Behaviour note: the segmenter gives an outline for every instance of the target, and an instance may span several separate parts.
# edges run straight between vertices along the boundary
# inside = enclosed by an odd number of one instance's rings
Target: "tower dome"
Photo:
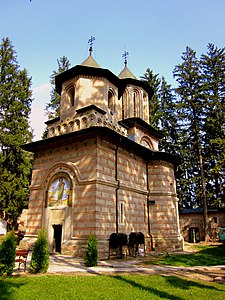
[[[94,59],[91,54],[91,51],[90,54],[87,59],[86,59],[80,64],[83,66],[98,68],[102,68],[101,67]]]
[[[125,66],[123,70],[121,71],[119,75],[118,74],[119,79],[125,79],[129,78],[131,79],[135,79],[137,80],[136,76],[129,70],[126,64],[125,65]]]
[[[124,59],[124,65],[125,65],[123,70],[121,71],[119,75],[118,74],[119,79],[133,79],[137,80],[136,76],[128,69],[127,64],[127,58],[129,54],[127,51],[125,51],[122,56]]]

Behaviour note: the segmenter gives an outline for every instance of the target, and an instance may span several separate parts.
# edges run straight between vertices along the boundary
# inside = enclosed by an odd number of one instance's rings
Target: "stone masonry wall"
[[[118,232],[122,232],[128,235],[132,232],[141,232],[145,235],[149,253],[150,249],[148,230],[146,162],[136,154],[126,150],[126,145],[117,144],[106,137],[86,136],[66,143],[53,144],[51,149],[42,148],[35,154],[29,204],[27,236],[35,236],[41,227],[48,227],[49,241],[51,242],[53,238],[52,224],[59,224],[53,213],[54,208],[45,208],[46,192],[49,180],[58,172],[67,174],[71,179],[73,185],[72,200],[72,205],[67,212],[60,214],[67,216],[62,222],[64,228],[71,228],[71,237],[69,238],[68,232],[63,232],[62,247],[62,253],[82,256],[90,234],[95,233],[98,239],[99,257],[104,258],[108,257],[109,238],[111,233],[116,232],[116,190],[118,198]],[[153,161],[148,165],[150,196],[150,200],[155,200],[155,205],[150,206],[150,223],[154,249],[162,251],[182,249],[182,239],[179,232],[177,204],[173,166],[168,163],[160,161]],[[122,221],[120,207],[122,202],[124,210]]]
[[[94,139],[87,141],[82,141],[71,144],[55,146],[54,148],[46,150],[40,151],[35,155],[33,167],[32,180],[30,188],[27,235],[36,235],[39,229],[44,226],[43,220],[45,205],[46,185],[48,180],[51,175],[51,170],[58,166],[58,170],[62,172],[70,172],[73,179],[74,190],[73,195],[73,222],[76,226],[76,232],[72,232],[78,236],[90,234],[89,233],[95,229],[94,219],[95,217],[95,205],[94,203],[96,190],[94,185],[90,185],[88,184],[96,179],[96,147]]]
[[[150,200],[156,203],[150,206],[150,222],[151,232],[153,239],[153,247],[158,251],[166,251],[183,250],[183,239],[180,234],[179,226],[178,205],[178,200],[176,196],[176,192],[174,172],[172,164],[166,162],[160,161],[152,161],[149,165],[149,178]]]

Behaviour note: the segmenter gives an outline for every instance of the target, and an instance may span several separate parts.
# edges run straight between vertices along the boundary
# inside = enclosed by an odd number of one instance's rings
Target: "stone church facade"
[[[48,235],[49,250],[77,256],[82,256],[90,234],[95,234],[98,241],[99,258],[103,258],[108,256],[110,233],[121,233],[142,232],[145,237],[146,254],[154,249],[158,251],[169,251],[182,250],[183,240],[179,228],[178,203],[174,171],[179,163],[179,157],[158,150],[158,142],[163,135],[148,124],[149,116],[148,102],[153,93],[149,86],[135,77],[127,67],[126,63],[121,73],[117,76],[107,69],[101,68],[93,58],[90,51],[89,57],[82,63],[56,76],[56,91],[61,95],[60,112],[60,117],[46,122],[48,133],[47,139],[25,145],[24,149],[34,153],[34,158],[30,191],[26,236],[28,238],[36,237],[39,229],[45,227]]]

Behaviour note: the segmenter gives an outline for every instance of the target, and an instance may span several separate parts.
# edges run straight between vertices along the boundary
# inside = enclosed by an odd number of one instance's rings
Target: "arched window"
[[[108,107],[111,112],[114,112],[115,111],[114,104],[114,100],[115,96],[114,98],[114,93],[112,89],[109,89],[108,92]]]
[[[81,123],[82,129],[87,128],[87,119],[88,118],[84,117],[82,119],[82,125]]]
[[[138,93],[135,89],[133,92],[133,116],[136,117],[138,116],[138,110],[139,112],[138,106],[139,104]]]
[[[74,86],[70,86],[67,91],[67,93],[69,101],[69,106],[72,107],[74,106],[75,100],[75,90]]]
[[[74,123],[75,125],[75,130],[80,130],[80,120],[76,119]]]
[[[151,141],[148,137],[144,136],[144,138],[143,136],[140,142],[141,145],[149,149],[154,149],[153,145]]]
[[[137,102],[137,97],[136,92],[133,92],[133,113],[135,118],[136,116],[136,107],[137,109],[136,105],[137,106],[136,100]]]
[[[128,110],[128,94],[127,90],[125,90],[122,97],[122,119],[124,119],[131,116],[130,115],[130,114]]]

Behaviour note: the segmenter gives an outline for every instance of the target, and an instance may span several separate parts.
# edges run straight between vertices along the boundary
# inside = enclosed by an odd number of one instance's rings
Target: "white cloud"
[[[45,127],[45,126],[44,122],[47,121],[44,110],[46,106],[46,103],[50,101],[50,96],[51,86],[49,83],[45,83],[41,85],[33,88],[33,96],[34,100],[33,100],[31,108],[30,121],[31,128],[34,130],[34,136],[33,140],[35,141],[40,140]]]

